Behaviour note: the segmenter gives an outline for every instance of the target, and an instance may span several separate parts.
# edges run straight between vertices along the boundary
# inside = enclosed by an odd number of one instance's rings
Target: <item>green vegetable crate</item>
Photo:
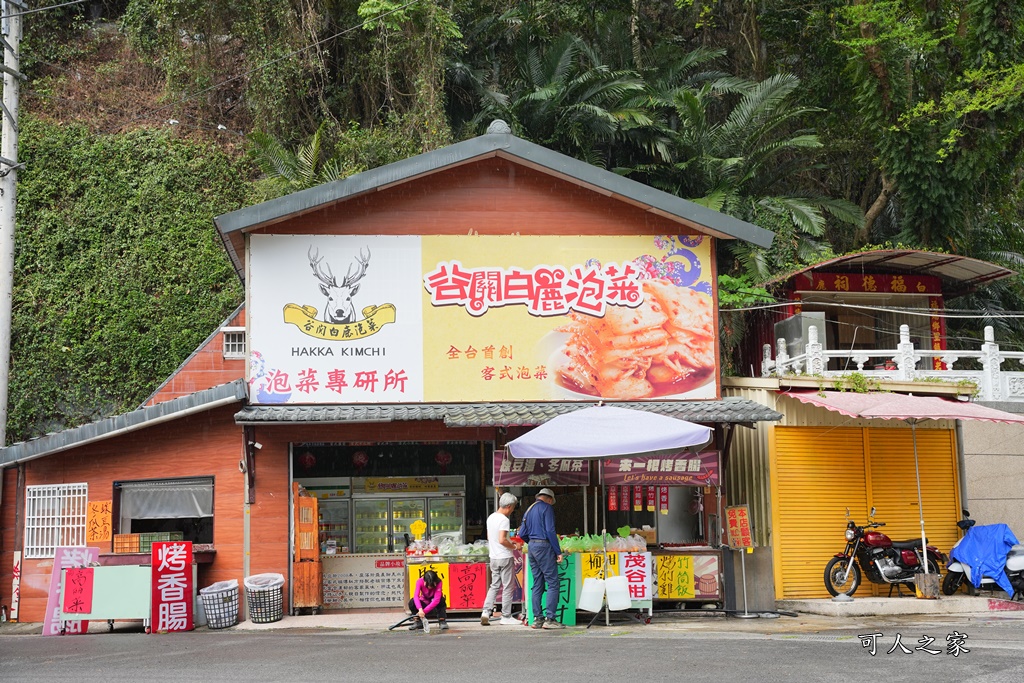
[[[147,553],[151,551],[152,542],[177,541],[183,540],[183,532],[152,532],[150,533],[143,533],[139,534],[139,552]]]

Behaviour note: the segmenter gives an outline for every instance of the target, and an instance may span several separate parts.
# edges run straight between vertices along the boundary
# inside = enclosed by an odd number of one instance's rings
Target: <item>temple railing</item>
[[[906,381],[934,379],[954,383],[962,381],[972,383],[977,387],[977,399],[991,401],[1024,401],[1024,352],[1002,351],[994,340],[994,330],[989,325],[984,332],[984,342],[978,350],[936,350],[916,348],[910,338],[909,325],[900,325],[900,340],[895,349],[849,350],[823,349],[818,339],[818,329],[814,326],[809,326],[808,341],[803,354],[788,356],[786,339],[779,338],[774,360],[771,356],[771,345],[764,344],[761,376],[765,377],[794,375],[801,376],[838,377],[856,372],[872,378]],[[981,369],[962,369],[956,365],[972,358]],[[844,370],[827,370],[831,360],[840,360]],[[946,369],[934,369],[937,359]],[[1012,367],[1017,369],[1003,368],[1004,363]]]

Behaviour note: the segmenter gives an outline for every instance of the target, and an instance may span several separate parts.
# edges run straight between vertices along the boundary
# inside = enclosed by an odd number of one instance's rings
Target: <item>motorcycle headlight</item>
[[[855,534],[854,530],[850,529],[847,529],[845,533],[845,537],[847,541],[853,541],[855,538]]]

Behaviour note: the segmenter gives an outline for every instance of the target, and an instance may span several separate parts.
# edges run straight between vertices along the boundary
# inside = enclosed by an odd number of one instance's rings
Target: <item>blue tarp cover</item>
[[[950,552],[950,557],[970,567],[971,582],[976,587],[980,587],[983,576],[987,576],[995,580],[1000,587],[1012,596],[1014,591],[1004,571],[1007,556],[1012,547],[1018,542],[1011,529],[1005,524],[987,525],[975,526],[968,530],[963,539]]]

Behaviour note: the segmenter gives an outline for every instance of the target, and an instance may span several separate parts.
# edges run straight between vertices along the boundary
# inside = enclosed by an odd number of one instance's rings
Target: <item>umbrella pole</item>
[[[916,438],[916,420],[911,419],[910,422],[912,429],[912,438],[915,462],[915,470],[919,507],[922,547],[922,561],[924,565],[924,575],[928,574],[927,541],[926,540],[923,507],[919,469],[918,452]]]
[[[603,553],[602,574],[602,580],[607,581],[607,576],[608,557],[607,552],[607,506],[605,502],[606,495],[605,484],[604,470],[602,465],[601,469],[602,495],[602,549]],[[610,626],[610,618],[607,600],[607,588],[606,591],[606,596],[604,604],[605,618],[606,626]]]
[[[589,486],[583,486],[584,520],[584,535],[588,534],[588,516],[587,512],[588,504],[588,490]]]

